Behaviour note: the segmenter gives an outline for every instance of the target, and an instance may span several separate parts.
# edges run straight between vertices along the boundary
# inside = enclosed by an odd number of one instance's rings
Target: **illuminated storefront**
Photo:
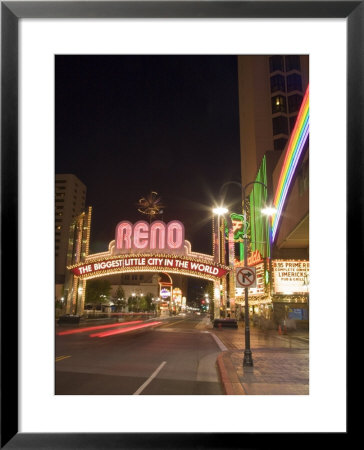
[[[272,287],[269,286],[269,260],[261,258],[260,253],[256,250],[251,256],[248,265],[256,268],[256,276],[257,282],[256,287],[248,289],[250,310],[252,315],[258,315],[268,319],[272,319],[274,310],[276,321],[288,319],[304,321],[308,321],[309,287],[309,261],[305,260],[294,260],[272,259]],[[244,288],[236,288],[236,301],[241,304],[244,304]],[[243,263],[236,261],[236,267],[243,267]]]
[[[273,295],[272,299],[278,320],[293,319],[291,320],[308,321],[309,291],[309,261],[305,260],[282,260],[278,259],[272,261]]]
[[[182,290],[179,288],[177,287],[173,289],[172,294],[172,310],[176,313],[180,312],[182,308]]]
[[[309,116],[309,91],[308,86],[287,144],[281,153],[268,150],[263,157],[249,196],[247,220],[249,224],[247,233],[249,245],[248,251],[249,255],[248,264],[256,268],[257,278],[257,287],[249,290],[249,302],[251,314],[271,319],[274,326],[286,320],[298,322],[303,326],[308,321],[309,293],[309,194],[308,190]],[[274,207],[275,212],[269,221],[261,212],[270,204]],[[244,291],[237,289],[237,303],[244,303]]]

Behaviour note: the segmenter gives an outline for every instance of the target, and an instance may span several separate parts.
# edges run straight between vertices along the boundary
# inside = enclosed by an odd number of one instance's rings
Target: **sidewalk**
[[[219,338],[226,348],[218,357],[218,366],[226,394],[231,395],[309,395],[309,340],[308,331],[300,330],[287,331],[287,335],[281,335],[275,330],[264,330],[251,326],[250,331],[250,344],[253,360],[253,367],[243,367],[245,340],[244,322],[239,322],[238,329],[223,328],[219,329],[209,326],[209,331]]]

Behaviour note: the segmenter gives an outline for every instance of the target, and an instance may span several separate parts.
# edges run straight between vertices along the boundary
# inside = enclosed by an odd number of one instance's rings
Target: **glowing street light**
[[[219,215],[223,215],[227,213],[228,211],[228,209],[224,207],[220,206],[222,207],[217,207],[213,209],[213,213]]]
[[[265,215],[270,216],[274,216],[272,215],[276,214],[277,210],[276,208],[271,206],[268,206],[264,208],[260,211]]]

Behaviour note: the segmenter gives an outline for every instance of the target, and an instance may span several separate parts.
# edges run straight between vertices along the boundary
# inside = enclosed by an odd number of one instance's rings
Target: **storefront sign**
[[[182,300],[182,292],[180,288],[174,288],[172,293],[172,297],[174,302],[180,304]]]
[[[128,256],[117,258],[117,257],[105,259],[96,262],[84,263],[70,268],[74,275],[85,278],[92,278],[96,273],[100,273],[126,272],[130,270],[136,271],[140,270],[149,271],[171,270],[171,272],[182,273],[186,274],[193,273],[204,275],[210,278],[219,278],[227,274],[228,269],[213,263],[205,263],[200,261],[196,261],[192,259],[175,257],[166,257],[162,256],[158,257],[142,256],[135,255],[134,257]]]
[[[244,227],[244,216],[240,214],[235,213],[231,213],[230,216],[232,226],[232,230],[234,235],[234,241],[237,242],[242,242],[248,226],[248,222]],[[225,233],[227,239],[228,237],[229,231],[228,226],[226,220],[225,223]]]
[[[272,260],[273,281],[274,293],[287,295],[296,294],[308,294],[308,289],[307,280],[309,276],[309,262],[305,260]]]
[[[160,291],[160,296],[162,299],[166,299],[166,298],[170,297],[171,294],[169,289],[166,288],[162,288]]]
[[[252,266],[257,264],[261,262],[263,259],[259,251],[260,250],[256,250],[252,252],[250,256],[248,256],[247,263],[248,266]]]

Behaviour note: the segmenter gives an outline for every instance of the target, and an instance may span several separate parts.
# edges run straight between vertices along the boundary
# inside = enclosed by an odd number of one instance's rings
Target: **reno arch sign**
[[[196,259],[183,256],[180,257],[171,255],[170,256],[148,257],[143,254],[133,256],[125,255],[118,257],[112,257],[100,260],[87,262],[70,267],[73,274],[84,279],[92,278],[106,274],[121,273],[131,271],[163,271],[199,276],[209,279],[213,279],[220,278],[228,273],[228,268],[224,266],[206,262],[200,261]]]
[[[184,226],[179,220],[174,220],[167,223],[158,220],[149,224],[145,221],[139,221],[134,224],[125,220],[118,223],[115,230],[115,240],[109,243],[109,251],[86,256],[82,261],[67,267],[74,276],[86,280],[100,276],[111,275],[116,273],[137,272],[143,271],[152,272],[168,272],[194,276],[216,281],[227,274],[231,268],[214,261],[214,257],[210,255],[192,252],[190,243],[185,238]]]
[[[185,234],[183,225],[180,221],[174,220],[166,224],[161,221],[155,221],[149,224],[145,221],[137,221],[134,225],[128,221],[122,221],[117,225],[115,235],[115,254],[129,253],[132,251],[137,253],[141,252],[174,253],[184,253],[184,236]]]

